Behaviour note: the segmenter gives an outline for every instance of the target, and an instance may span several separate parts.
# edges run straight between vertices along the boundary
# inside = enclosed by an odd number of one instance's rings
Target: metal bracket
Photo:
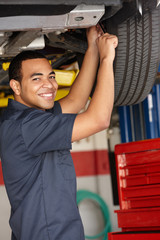
[[[67,25],[70,26],[78,28],[87,27],[91,26],[96,25],[104,14],[105,12],[104,6],[102,5],[103,6],[96,5],[98,6],[92,5],[85,5],[83,4],[78,6],[68,14],[68,20]]]
[[[42,33],[48,32],[52,32],[58,30],[77,28],[86,28],[97,24],[105,12],[105,6],[103,5],[87,5],[81,4],[83,5],[79,5],[73,10],[70,13],[62,15],[46,16],[22,16],[8,17],[4,17],[0,18],[0,31],[19,31],[38,30],[44,32]]]
[[[38,35],[38,31],[29,31],[27,32],[21,32],[4,46],[1,47],[0,50],[1,48],[0,54],[4,56],[5,56],[5,53],[8,56],[13,56],[20,52],[21,50],[26,49],[34,49],[36,44],[36,48],[40,48],[40,49],[44,48],[45,44],[44,43],[43,36],[39,37]],[[40,44],[38,40],[41,39],[42,37],[42,43]],[[35,42],[36,40],[36,43]]]

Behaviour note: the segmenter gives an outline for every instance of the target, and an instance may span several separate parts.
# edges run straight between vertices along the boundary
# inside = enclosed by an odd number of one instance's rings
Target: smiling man
[[[1,119],[0,133],[0,150],[4,180],[11,207],[10,225],[12,230],[12,240],[84,240],[84,233],[82,224],[76,202],[76,177],[70,151],[72,142],[89,136],[108,127],[113,106],[114,96],[114,87],[113,64],[117,43],[117,39],[114,35],[104,34],[96,27],[91,27],[87,32],[88,46],[80,73],[72,87],[69,94],[58,102],[54,102],[58,86],[56,82],[55,75],[47,59],[39,53],[31,51],[22,52],[13,59],[10,65],[9,72],[10,85],[14,92],[14,100],[9,100],[8,106]],[[89,96],[95,79],[98,63],[100,61],[96,88],[89,106],[87,110],[81,114],[77,114],[85,105]]]
[[[21,103],[26,105],[29,107],[33,107],[44,110],[52,108],[54,105],[54,101],[58,87],[57,83],[55,79],[55,74],[52,70],[51,66],[48,61],[48,60],[44,58],[44,56],[37,53],[27,52],[26,52],[18,56],[17,59],[21,56],[26,56],[27,58],[27,53],[30,54],[34,55],[35,54],[36,59],[30,59],[22,61],[20,77],[22,73],[23,74],[22,81],[15,81],[15,76],[13,75],[12,77],[12,66],[14,67],[11,63],[10,70],[10,85],[11,87],[14,91],[16,96],[16,100]]]

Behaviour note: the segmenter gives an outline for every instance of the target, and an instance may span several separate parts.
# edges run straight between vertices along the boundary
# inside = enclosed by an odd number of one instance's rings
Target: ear
[[[20,85],[19,81],[14,80],[16,79],[11,79],[10,82],[10,86],[16,95],[20,95]]]

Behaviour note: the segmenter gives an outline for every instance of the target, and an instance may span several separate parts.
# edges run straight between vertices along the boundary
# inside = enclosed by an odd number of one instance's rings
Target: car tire
[[[121,24],[116,26],[111,22],[105,26],[108,32],[110,33],[117,34],[119,43],[116,51],[116,56],[114,64],[115,80],[115,106],[128,105],[136,104],[144,100],[150,92],[155,81],[159,63],[160,61],[160,7],[152,11],[147,12],[140,17],[138,15],[130,18]]]

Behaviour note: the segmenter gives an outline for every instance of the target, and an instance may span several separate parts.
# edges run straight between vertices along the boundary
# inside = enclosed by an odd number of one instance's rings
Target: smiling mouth
[[[49,100],[53,100],[55,96],[55,94],[53,93],[40,93],[42,94],[38,94],[39,96],[45,99]]]

